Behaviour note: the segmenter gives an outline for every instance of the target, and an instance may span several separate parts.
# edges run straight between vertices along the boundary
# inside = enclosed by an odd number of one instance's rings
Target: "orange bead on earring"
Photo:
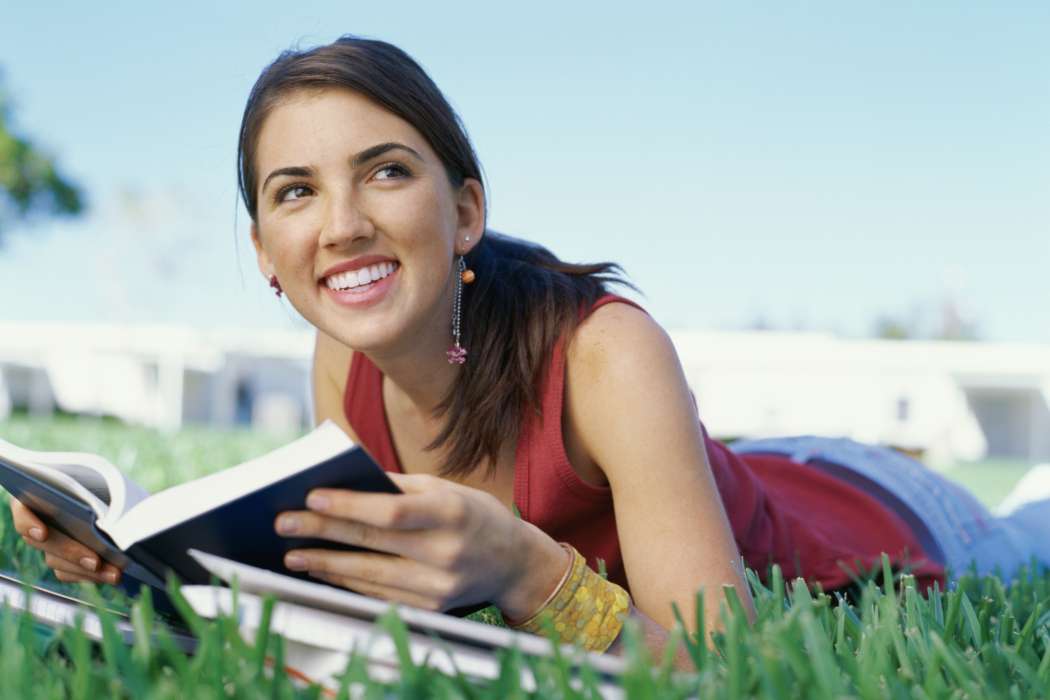
[[[472,283],[476,278],[475,273],[470,269],[465,267],[465,263],[463,260],[463,255],[461,255],[460,267],[461,271],[460,276],[463,283],[468,284]],[[470,243],[470,236],[466,236],[464,240],[465,243]]]

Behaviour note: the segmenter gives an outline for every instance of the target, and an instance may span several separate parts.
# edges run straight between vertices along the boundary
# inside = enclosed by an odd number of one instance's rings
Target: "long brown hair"
[[[476,281],[463,290],[463,344],[471,355],[437,410],[446,419],[443,429],[427,449],[445,448],[447,456],[440,470],[442,476],[469,475],[486,458],[493,472],[502,444],[516,444],[522,423],[529,415],[540,412],[542,380],[553,348],[559,337],[571,335],[582,315],[614,283],[625,284],[620,267],[613,263],[573,264],[562,261],[543,247],[488,230],[467,257],[467,264],[476,274]],[[250,92],[241,124],[238,153],[238,184],[245,206],[254,221],[257,214],[255,155],[259,133],[267,115],[282,97],[297,89],[346,88],[364,95],[408,122],[424,137],[440,159],[454,188],[470,177],[483,183],[480,165],[460,119],[425,71],[406,53],[387,42],[344,36],[331,44],[303,51],[286,51],[264,70]]]

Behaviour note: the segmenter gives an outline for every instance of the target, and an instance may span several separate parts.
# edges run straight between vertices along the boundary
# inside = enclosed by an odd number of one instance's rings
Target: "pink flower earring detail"
[[[269,281],[270,287],[274,289],[277,297],[279,298],[282,296],[283,290],[275,274],[270,274]]]
[[[456,288],[453,303],[452,332],[454,343],[446,353],[449,364],[462,364],[466,363],[467,349],[460,345],[462,306],[462,292],[463,284],[469,284],[475,280],[475,273],[466,267],[465,259],[461,255],[457,263]]]

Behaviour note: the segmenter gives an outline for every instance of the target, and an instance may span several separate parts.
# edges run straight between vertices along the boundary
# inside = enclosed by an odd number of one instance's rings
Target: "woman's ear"
[[[466,254],[479,242],[485,231],[485,208],[486,204],[484,188],[478,179],[466,178],[459,189],[457,197],[457,208],[458,222],[456,248],[458,254]]]
[[[257,255],[257,263],[260,271],[266,280],[269,280],[274,271],[272,263],[262,244],[258,229],[257,224],[253,222],[250,229],[251,239]]]

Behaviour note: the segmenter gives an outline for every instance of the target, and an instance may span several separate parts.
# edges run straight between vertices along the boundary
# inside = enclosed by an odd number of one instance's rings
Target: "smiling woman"
[[[638,306],[608,291],[622,280],[616,264],[568,264],[541,247],[487,230],[485,190],[476,156],[457,116],[425,72],[401,50],[384,42],[345,37],[328,46],[283,54],[263,72],[249,96],[240,133],[239,179],[261,272],[318,331],[312,372],[316,418],[335,421],[369,452],[405,492],[394,496],[322,489],[311,493],[303,510],[281,514],[274,526],[282,533],[366,546],[373,551],[300,550],[289,553],[285,565],[363,593],[441,611],[491,600],[517,628],[536,630],[544,616],[553,616],[564,638],[598,650],[612,649],[628,616],[643,626],[649,646],[660,651],[673,624],[673,602],[691,627],[697,590],[703,590],[706,619],[718,620],[721,587],[736,587],[745,610],[753,610],[742,572],[745,563],[765,575],[771,564],[830,589],[846,589],[888,553],[895,570],[915,573],[924,588],[974,560],[980,570],[1011,572],[1032,553],[1050,562],[1050,550],[1031,525],[1046,515],[1050,500],[1014,520],[991,518],[968,494],[893,451],[818,438],[756,441],[727,447],[708,437],[667,334]],[[79,545],[51,532],[26,509],[14,503],[16,526],[65,580],[112,580],[118,573]],[[603,561],[609,578],[595,574]]]

